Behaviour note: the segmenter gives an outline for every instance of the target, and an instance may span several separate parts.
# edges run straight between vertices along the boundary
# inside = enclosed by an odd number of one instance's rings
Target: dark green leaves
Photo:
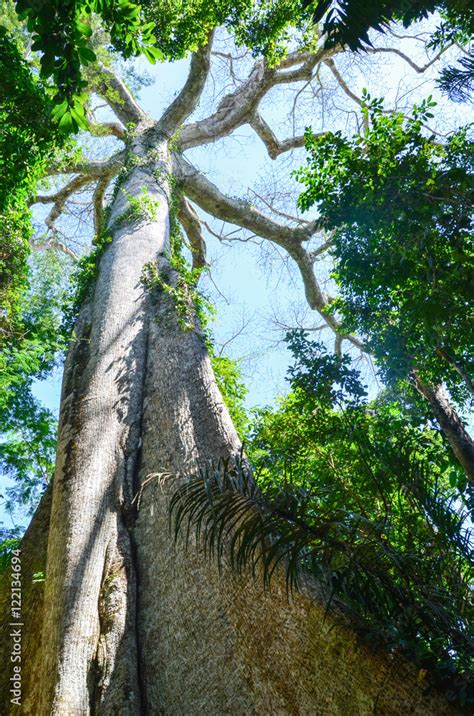
[[[317,206],[326,228],[334,232],[335,277],[341,290],[341,296],[332,307],[342,315],[345,329],[361,333],[388,380],[404,378],[416,366],[425,381],[447,384],[453,396],[461,403],[466,401],[472,386],[467,378],[473,367],[473,325],[469,313],[474,295],[474,271],[472,241],[472,222],[474,150],[468,136],[469,128],[459,129],[441,146],[421,128],[432,117],[433,101],[429,98],[413,109],[412,117],[406,121],[401,114],[385,114],[380,101],[365,95],[366,131],[349,139],[336,132],[317,139],[307,130],[308,163],[296,176],[306,188],[298,200],[301,209]]]
[[[56,105],[55,116],[63,133],[77,132],[79,128],[86,128],[82,94],[87,87],[82,75],[82,68],[96,61],[96,55],[90,44],[92,33],[91,14],[95,13],[101,17],[103,25],[110,35],[112,44],[125,58],[145,53],[151,62],[163,57],[155,45],[156,39],[153,34],[154,24],[143,22],[141,6],[129,0],[44,0],[40,4],[34,0],[17,0],[16,7],[19,18],[25,21],[28,29],[33,37],[32,49],[41,53],[40,62],[42,79],[52,79],[56,90]]]
[[[327,37],[327,45],[332,46],[339,44],[346,45],[353,50],[357,50],[366,45],[370,45],[369,30],[384,32],[391,21],[401,21],[406,28],[417,20],[425,19],[436,11],[441,12],[443,16],[448,18],[451,24],[474,30],[474,12],[468,3],[456,0],[412,0],[408,2],[404,0],[366,0],[362,3],[358,0],[339,0],[335,2],[331,0],[307,0],[302,4],[313,8],[313,18],[315,22],[323,21],[323,30]]]
[[[61,329],[62,313],[68,270],[68,259],[61,254],[50,251],[30,262],[28,277],[32,287],[21,296],[19,301],[21,324],[21,331],[3,341],[0,359],[0,471],[12,479],[12,485],[5,490],[6,507],[13,512],[18,508],[25,513],[34,508],[52,473],[55,455],[56,433],[56,419],[49,411],[43,408],[33,394],[32,387],[35,379],[44,379],[60,361],[67,342],[66,337]]]
[[[61,142],[51,118],[51,103],[44,88],[31,74],[13,39],[0,26],[0,75],[2,79],[0,86],[0,302],[2,309],[0,316],[0,344],[14,333],[22,330],[18,322],[20,297],[27,288],[27,272],[28,242],[31,235],[30,215],[28,202],[45,163],[51,159]]]

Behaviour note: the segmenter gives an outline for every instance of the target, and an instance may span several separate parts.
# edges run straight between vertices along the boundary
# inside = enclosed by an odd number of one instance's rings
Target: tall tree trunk
[[[114,238],[102,257],[94,295],[81,312],[76,338],[68,356],[63,384],[58,450],[49,528],[44,596],[33,593],[29,583],[36,564],[43,567],[49,507],[46,496],[24,542],[27,587],[24,602],[25,660],[21,713],[69,716],[92,714],[246,715],[251,714],[447,714],[456,712],[438,693],[427,694],[414,669],[402,660],[358,647],[353,633],[330,617],[326,620],[316,594],[298,593],[288,602],[283,577],[277,576],[269,593],[249,577],[238,577],[224,567],[221,572],[196,549],[175,544],[169,529],[168,502],[177,479],[184,479],[200,464],[239,452],[240,443],[216,385],[200,330],[182,330],[172,298],[163,293],[155,301],[140,281],[144,265],[157,259],[166,268],[169,236],[166,146],[154,151],[152,161],[139,141],[134,150],[142,163],[131,171],[113,203],[109,226]],[[136,217],[136,201],[145,186],[155,207],[146,218]],[[1,713],[19,712],[10,702],[8,669],[3,669]],[[3,602],[8,605],[8,581],[4,583]]]
[[[82,310],[74,343],[66,363],[61,402],[61,414],[48,548],[44,619],[38,683],[27,702],[32,712],[46,714],[83,714],[98,710],[137,715],[141,710],[137,670],[136,617],[136,579],[128,521],[129,508],[135,490],[147,345],[149,297],[141,279],[144,264],[157,259],[158,254],[169,249],[168,189],[154,177],[153,171],[163,174],[166,164],[165,156],[146,166],[146,148],[137,142],[133,154],[144,162],[133,170],[121,186],[111,210],[109,227],[114,239],[101,258],[93,300]],[[139,216],[137,202],[145,188],[155,217]]]
[[[474,442],[450,402],[443,386],[433,386],[421,380],[415,370],[413,374],[416,387],[419,393],[428,401],[435,416],[456,458],[464,470],[469,481],[474,485]]]

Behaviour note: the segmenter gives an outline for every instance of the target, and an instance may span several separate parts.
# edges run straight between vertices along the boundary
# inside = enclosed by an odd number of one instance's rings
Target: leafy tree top
[[[387,378],[397,380],[418,367],[425,379],[437,383],[445,382],[460,402],[466,400],[473,386],[468,377],[472,367],[472,328],[468,307],[473,300],[472,229],[472,200],[473,145],[468,138],[469,128],[461,128],[440,144],[422,128],[431,119],[434,102],[429,98],[416,107],[408,120],[400,113],[385,113],[382,102],[365,94],[363,114],[366,131],[349,139],[336,132],[317,137],[307,130],[308,165],[296,174],[306,188],[298,199],[301,210],[317,207],[323,224],[333,234],[336,280],[341,290],[341,298],[334,302],[333,310],[340,312],[347,330],[360,332],[375,355]]]

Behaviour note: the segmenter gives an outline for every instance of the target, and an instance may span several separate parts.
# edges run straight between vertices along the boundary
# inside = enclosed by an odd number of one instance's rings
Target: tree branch
[[[53,206],[45,221],[46,226],[53,234],[55,231],[54,223],[62,212],[66,203],[70,196],[81,189],[88,184],[94,182],[91,176],[80,174],[74,178],[59,191],[52,195],[39,195],[34,199],[32,203],[43,203],[41,204],[53,203]]]
[[[325,58],[329,58],[337,51],[334,49],[327,49],[323,50],[320,50],[310,56],[298,67],[290,71],[282,71],[281,66],[276,70],[273,82],[274,85],[281,84],[287,84],[311,79],[315,67]]]
[[[330,238],[324,242],[317,248],[309,251],[309,255],[312,261],[313,261],[320,255],[326,252],[333,244],[333,238]]]
[[[100,235],[103,206],[103,200],[107,187],[112,179],[119,171],[123,165],[121,160],[124,153],[120,152],[105,162],[91,162],[79,163],[66,169],[62,167],[57,169],[51,168],[49,173],[81,172],[56,193],[49,195],[37,195],[30,204],[40,203],[44,204],[53,203],[53,207],[45,220],[46,227],[53,233],[56,231],[54,223],[62,212],[68,199],[75,193],[87,185],[98,181],[93,197],[95,236]]]
[[[120,121],[125,125],[129,123],[139,124],[149,120],[148,115],[142,110],[125,84],[111,69],[102,65],[98,65],[91,68],[91,78],[94,89],[99,95],[105,99]]]
[[[318,222],[312,222],[306,226],[290,227],[279,224],[246,201],[228,197],[220,192],[217,187],[179,155],[174,155],[175,176],[182,184],[183,190],[189,198],[210,214],[226,222],[234,224],[250,231],[261,237],[269,240],[285,249],[298,265],[303,282],[307,301],[311,308],[318,311],[330,328],[337,333],[341,333],[339,322],[329,311],[329,307],[314,273],[313,260],[302,244],[310,239],[320,228]],[[353,336],[342,334],[342,338],[349,340],[356,346],[362,349],[362,343]]]
[[[86,160],[78,162],[75,164],[65,165],[59,164],[53,165],[46,170],[46,174],[50,176],[65,174],[81,174],[88,175],[92,179],[96,178],[98,179],[107,176],[112,176],[119,172],[124,165],[127,153],[123,150],[113,155],[108,159],[104,161]]]
[[[422,66],[417,65],[411,58],[402,51],[396,48],[381,48],[367,47],[363,49],[371,54],[386,53],[390,53],[395,54],[400,57],[415,71],[420,74],[424,73],[430,67],[451,47],[453,43],[450,43],[439,51],[429,62]]]
[[[430,404],[434,414],[442,430],[447,438],[455,456],[463,468],[471,484],[474,484],[474,442],[450,403],[449,399],[446,392],[442,386],[433,386],[423,381],[416,370],[413,370],[411,376],[415,386],[418,391]]]
[[[61,251],[71,258],[75,262],[79,261],[79,256],[63,242],[58,240],[57,236],[51,236],[47,241],[37,242],[34,241],[30,242],[30,246],[31,250],[35,252],[50,248],[54,248]]]
[[[221,138],[228,135],[237,128],[247,123],[257,110],[258,105],[263,96],[273,87],[282,83],[289,83],[311,78],[314,68],[324,59],[332,56],[337,51],[333,48],[320,50],[313,54],[309,53],[291,53],[290,58],[284,59],[278,67],[269,67],[265,61],[260,60],[255,63],[246,80],[234,91],[228,94],[222,99],[214,113],[207,118],[184,126],[180,134],[179,145],[182,150],[216,141]],[[281,68],[292,67],[299,63],[301,65],[290,71],[283,72]]]
[[[287,249],[292,246],[308,240],[319,228],[318,222],[313,222],[303,227],[289,227],[278,223],[261,212],[248,202],[240,199],[230,198],[221,193],[219,189],[180,155],[177,154],[173,156],[176,177],[180,181],[187,196],[207,212],[227,222],[233,223],[251,231],[264,238],[270,239]]]
[[[252,193],[269,209],[275,214],[283,218],[297,223],[301,225],[307,225],[311,223],[311,222],[307,220],[300,217],[294,216],[287,213],[279,210],[274,207],[271,203],[262,196],[255,191],[256,190],[251,189]]]
[[[206,260],[206,244],[202,233],[200,221],[198,215],[192,206],[183,195],[180,199],[178,214],[179,220],[183,227],[189,240],[192,256],[192,269],[202,269],[209,265]]]
[[[361,98],[356,95],[349,87],[342,76],[339,72],[333,59],[331,58],[323,61],[330,70],[334,76],[340,86],[347,95],[357,104],[362,107],[363,105]]]
[[[209,39],[207,44],[192,55],[190,70],[184,86],[179,94],[167,109],[158,122],[157,126],[159,131],[170,137],[195,110],[202,94],[209,72],[211,50],[214,32],[210,32]]]
[[[89,125],[88,130],[92,136],[98,137],[109,136],[114,136],[121,140],[125,140],[126,132],[121,124],[114,122],[106,122],[100,123],[94,122],[90,122]]]
[[[304,147],[306,138],[302,135],[287,139],[280,142],[269,125],[265,121],[260,114],[256,111],[248,122],[265,145],[268,153],[271,159],[276,159],[279,155],[292,149]]]
[[[102,227],[104,196],[111,179],[111,177],[107,175],[98,181],[94,192],[93,199],[94,230],[95,237],[99,237],[102,231]]]

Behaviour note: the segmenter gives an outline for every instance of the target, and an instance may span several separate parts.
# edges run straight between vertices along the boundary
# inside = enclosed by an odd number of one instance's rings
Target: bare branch
[[[331,237],[315,249],[309,251],[309,255],[312,261],[313,261],[320,255],[327,251],[333,244],[333,238]]]
[[[363,106],[363,103],[360,97],[359,97],[354,93],[352,91],[347,84],[337,68],[333,59],[330,58],[325,61],[326,66],[330,69],[336,79],[338,83],[346,94],[356,103],[360,106]]]
[[[161,118],[158,123],[158,129],[169,137],[173,134],[176,130],[193,112],[196,108],[198,104],[208,76],[210,65],[210,58],[213,36],[214,32],[210,32],[208,43],[193,54],[189,73],[184,86],[176,98],[167,109]]]
[[[103,198],[108,185],[112,179],[120,170],[123,165],[122,159],[125,154],[121,152],[104,162],[90,162],[80,163],[67,169],[60,167],[50,169],[50,173],[64,173],[68,171],[75,173],[84,170],[67,183],[62,189],[51,195],[37,195],[30,204],[38,203],[47,204],[53,202],[53,206],[45,221],[47,227],[54,235],[56,231],[54,224],[63,211],[66,203],[71,196],[89,184],[98,181],[93,197],[95,235],[100,234],[103,203]]]
[[[109,136],[114,136],[121,140],[125,140],[126,133],[122,125],[116,122],[105,122],[101,123],[91,122],[89,124],[88,130],[92,136],[98,137]]]
[[[363,49],[371,54],[386,53],[390,53],[395,54],[400,57],[415,71],[420,74],[424,73],[430,67],[451,47],[453,43],[451,43],[442,48],[429,62],[422,66],[417,65],[411,58],[402,51],[396,48],[379,48],[369,47]]]
[[[314,57],[314,53],[310,52],[304,52],[296,50],[298,51],[291,52],[285,55],[282,59],[279,64],[279,69],[286,69],[292,67],[296,65],[301,65],[309,60]]]
[[[247,54],[247,51],[239,56],[234,56],[230,53],[226,53],[217,51],[212,51],[211,54],[212,56],[216,56],[220,58],[225,61],[228,65],[230,76],[235,84],[238,80],[234,67],[234,61],[241,59]]]
[[[264,60],[260,60],[255,63],[247,79],[234,91],[228,94],[222,99],[214,113],[207,118],[182,127],[179,143],[182,150],[213,142],[229,134],[239,127],[248,122],[255,113],[262,97],[273,87],[279,84],[295,82],[311,78],[314,68],[324,59],[330,57],[337,51],[334,49],[320,50],[313,54],[309,53],[293,53],[277,67],[270,67]],[[282,71],[282,68],[292,67],[299,64],[298,66],[290,71]]]
[[[229,223],[233,223],[251,231],[260,236],[274,241],[287,249],[292,246],[309,240],[319,227],[317,223],[313,222],[303,227],[289,227],[278,223],[261,212],[247,201],[227,197],[211,182],[180,155],[173,155],[174,163],[177,179],[182,182],[184,191],[189,198],[210,214],[216,216]]]
[[[111,177],[107,175],[98,181],[94,192],[93,199],[94,228],[94,232],[96,237],[100,236],[102,229],[103,219],[104,197],[108,186],[111,180]]]
[[[181,197],[178,213],[178,217],[184,229],[189,240],[192,256],[192,269],[202,269],[209,265],[206,260],[206,246],[201,227],[201,222],[195,210],[185,197]]]
[[[349,340],[352,344],[360,349],[363,349],[363,344],[357,337],[342,333],[339,322],[329,311],[329,304],[326,300],[314,272],[314,263],[309,253],[300,245],[298,250],[289,252],[292,257],[298,265],[304,286],[305,296],[309,306],[318,312],[332,330],[343,339]]]
[[[255,112],[248,122],[265,145],[271,159],[275,159],[281,154],[292,149],[304,147],[306,138],[302,135],[287,139],[280,142],[269,125],[265,121],[259,113]]]
[[[315,67],[323,60],[330,57],[338,51],[335,48],[331,49],[320,50],[315,53],[310,55],[300,66],[290,71],[284,71],[279,67],[275,73],[273,80],[273,84],[287,84],[311,79]],[[307,58],[307,53],[304,54]]]
[[[80,174],[74,178],[59,191],[52,195],[38,195],[32,203],[53,203],[53,206],[45,221],[47,227],[53,234],[55,231],[54,223],[61,214],[69,197],[73,194],[81,189],[88,184],[94,182],[91,176]]]
[[[277,209],[267,200],[262,196],[255,191],[256,190],[251,189],[252,193],[260,200],[274,213],[281,217],[299,224],[304,225],[312,223],[300,217],[293,216],[285,212],[283,212]]]
[[[36,241],[30,242],[30,247],[33,252],[36,252],[51,248],[57,249],[69,256],[73,261],[78,262],[79,260],[79,256],[63,242],[59,240],[56,235],[52,235],[48,240],[40,242]]]
[[[302,245],[320,228],[318,223],[314,222],[303,227],[289,227],[278,223],[258,210],[248,202],[226,196],[211,182],[187,162],[182,156],[174,156],[175,175],[182,184],[184,193],[205,211],[218,218],[251,231],[257,235],[274,243],[286,250],[298,266],[303,281],[306,298],[310,307],[319,312],[326,322],[336,333],[341,333],[338,321],[329,311],[329,306],[314,273],[313,259]],[[355,345],[361,348],[361,343],[356,337],[343,335]]]

